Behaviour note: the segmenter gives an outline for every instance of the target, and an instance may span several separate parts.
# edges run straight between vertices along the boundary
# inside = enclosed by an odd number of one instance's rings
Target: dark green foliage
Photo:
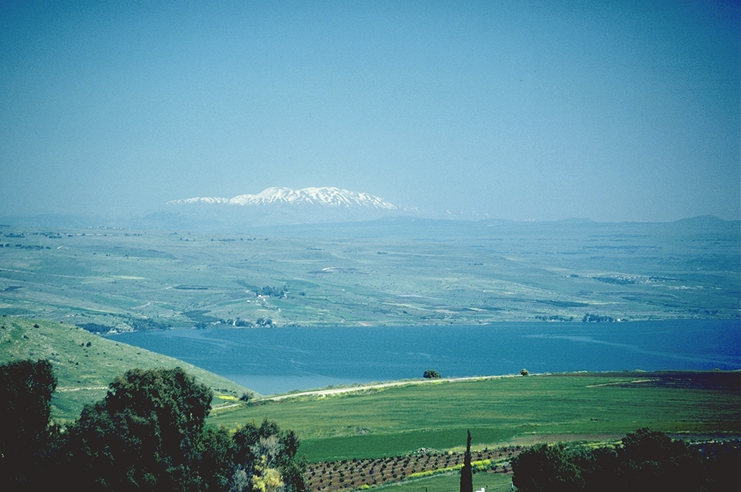
[[[706,480],[707,490],[730,490],[734,491],[741,490],[741,441],[737,441],[731,442],[714,442],[702,444],[698,447],[701,454],[706,461]]]
[[[614,322],[615,320],[613,317],[600,315],[591,313],[587,313],[582,317],[582,322],[586,323],[588,322],[592,323],[601,322]]]
[[[461,470],[460,483],[460,492],[473,492],[473,477],[471,461],[471,435],[469,430],[467,433],[467,440],[466,451],[464,457],[464,464]]]
[[[684,492],[714,490],[721,484],[729,490],[738,490],[741,467],[741,451],[738,446],[715,446],[712,453],[702,453],[700,447],[692,447],[681,441],[674,441],[661,432],[653,432],[645,427],[626,436],[615,449],[609,447],[594,449],[581,446],[553,445],[541,445],[528,449],[512,460],[513,482],[521,492],[596,491],[623,491],[628,490],[636,492],[666,490]]]
[[[51,364],[46,360],[33,361],[15,361],[0,366],[0,490],[20,490],[29,488],[34,481],[45,469],[48,463],[48,452],[53,446],[54,433],[48,428],[51,399],[56,383]]]
[[[284,492],[305,492],[304,473],[306,463],[295,458],[300,443],[293,431],[281,431],[277,425],[266,420],[259,426],[247,424],[232,435],[224,428],[203,425],[213,399],[211,390],[180,369],[133,370],[111,383],[106,397],[94,405],[85,406],[79,419],[63,433],[55,426],[49,426],[50,400],[56,384],[51,365],[48,361],[19,361],[0,366],[0,491],[70,489],[89,491],[253,491],[253,475],[270,474],[272,482],[263,479],[263,492],[274,492],[264,484],[278,483]]]
[[[307,464],[305,459],[298,459],[294,458],[285,460],[279,467],[284,483],[284,490],[287,492],[305,492],[309,490],[305,482],[305,475]]]
[[[428,379],[434,379],[441,378],[441,377],[440,373],[435,370],[426,370],[425,372],[424,370],[423,378]]]
[[[524,451],[512,460],[512,466],[514,473],[513,483],[523,492],[534,491],[550,491],[555,492],[577,490],[583,490],[584,485],[579,469],[572,461],[564,445],[547,445],[543,444]]]
[[[264,455],[268,467],[280,470],[286,492],[303,492],[307,489],[304,480],[305,462],[297,460],[296,456],[299,446],[299,440],[293,431],[281,431],[276,423],[264,420],[259,427],[253,423],[249,423],[237,430],[233,436],[234,450],[233,460],[235,469],[244,472],[248,478],[255,472],[254,465]]]
[[[101,333],[105,334],[116,328],[113,326],[109,326],[104,324],[94,323],[81,323],[77,325],[79,326],[87,331],[94,333]]]
[[[282,298],[286,296],[287,292],[287,286],[280,287],[265,286],[259,290],[258,294],[267,297],[271,297]]]
[[[230,482],[234,472],[233,456],[234,452],[234,447],[232,437],[228,431],[222,427],[209,426],[204,429],[201,445],[202,450],[199,465],[199,471],[203,481],[202,486],[203,490],[211,490],[224,491],[229,490]]]
[[[703,479],[703,463],[698,453],[691,449],[683,441],[674,441],[661,432],[653,432],[646,428],[642,428],[635,432],[626,436],[622,441],[622,446],[619,450],[619,462],[618,476],[621,477],[626,489],[638,492],[643,491],[650,491],[662,489],[676,491],[692,491],[699,490]]]
[[[169,324],[158,322],[150,318],[136,318],[129,315],[128,323],[134,331],[140,331],[165,330],[170,328]]]
[[[65,451],[70,460],[68,467],[71,483],[89,490],[201,490],[202,479],[192,465],[200,460],[204,419],[209,412],[212,394],[209,388],[196,382],[180,368],[170,370],[130,371],[112,383],[105,399],[84,409],[79,419],[69,430],[69,437]]]

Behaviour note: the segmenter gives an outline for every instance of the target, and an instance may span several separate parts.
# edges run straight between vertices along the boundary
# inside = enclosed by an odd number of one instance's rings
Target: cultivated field
[[[457,490],[457,472],[432,478],[414,474],[457,465],[467,429],[471,431],[477,453],[493,452],[544,441],[571,440],[611,441],[644,426],[685,438],[741,437],[741,373],[633,373],[546,375],[397,385],[270,400],[255,397],[249,405],[237,399],[246,389],[184,363],[90,334],[96,332],[205,327],[210,325],[255,326],[462,325],[506,321],[603,321],[691,318],[740,319],[741,225],[711,218],[700,218],[668,224],[601,224],[583,221],[549,223],[449,222],[402,219],[353,224],[256,229],[240,234],[208,234],[183,231],[140,231],[113,229],[44,229],[0,227],[0,360],[48,358],[60,379],[53,401],[55,419],[74,420],[84,404],[101,399],[110,380],[132,367],[184,367],[216,391],[210,422],[231,427],[267,418],[297,432],[302,441],[301,451],[314,466],[312,489],[324,492],[371,485],[403,492]],[[481,473],[474,476],[474,487],[509,491],[509,475]],[[509,455],[496,456],[500,473]],[[373,474],[385,464],[382,480]],[[354,486],[346,488],[345,473]]]
[[[281,427],[295,430],[303,441],[301,450],[311,462],[377,458],[408,455],[420,449],[447,450],[465,445],[466,430],[471,430],[474,446],[495,448],[506,445],[525,444],[551,440],[616,439],[641,427],[684,436],[741,435],[741,372],[677,373],[592,373],[492,378],[470,381],[413,384],[316,397],[301,396],[276,402],[268,399],[246,406],[239,406],[213,412],[209,421],[230,427],[249,421],[275,420]]]
[[[104,229],[35,230],[0,227],[0,314],[67,321],[93,331],[187,328],[216,324],[245,325],[323,325],[327,326],[477,324],[496,321],[573,320],[621,320],[684,318],[739,318],[741,229],[737,223],[707,217],[667,224],[604,224],[574,221],[547,223],[451,222],[404,219],[353,224],[256,229],[240,234],[198,234],[180,230],[163,232]]]
[[[83,405],[104,397],[108,383],[129,368],[183,367],[215,390],[214,407],[207,422],[233,428],[251,421],[274,420],[284,429],[295,430],[302,442],[300,451],[310,462],[306,477],[314,492],[332,492],[369,487],[388,488],[409,492],[455,490],[467,430],[473,435],[474,465],[482,470],[474,478],[474,485],[491,491],[508,490],[511,477],[510,459],[525,446],[540,442],[585,440],[595,442],[613,442],[643,426],[686,439],[741,439],[741,372],[647,372],[591,373],[406,381],[360,387],[331,389],[268,397],[253,394],[249,403],[238,400],[245,389],[226,380],[179,361],[99,337],[73,325],[4,316],[0,318],[0,361],[46,358],[51,361],[59,382],[52,401],[54,419],[64,421],[76,419]]]

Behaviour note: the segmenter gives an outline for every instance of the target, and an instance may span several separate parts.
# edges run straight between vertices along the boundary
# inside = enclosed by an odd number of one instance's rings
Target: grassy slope
[[[247,389],[233,382],[176,359],[96,336],[73,325],[48,321],[31,320],[9,317],[0,317],[0,363],[21,359],[47,359],[52,362],[58,383],[52,402],[52,417],[62,420],[71,420],[77,417],[84,404],[93,402],[105,396],[108,384],[116,377],[133,368],[171,368],[179,366],[195,376],[201,382],[211,387],[215,393],[214,406],[232,402]]]
[[[611,436],[615,438],[644,426],[665,432],[695,434],[741,433],[741,373],[686,373],[677,378],[678,373],[618,373],[538,376],[405,386],[361,394],[290,400],[258,406],[234,408],[213,413],[209,421],[230,427],[248,421],[269,418],[283,427],[295,430],[303,441],[302,450],[312,462],[348,458],[372,458],[406,454],[421,448],[450,449],[464,442],[467,428],[471,431],[475,444],[486,445],[517,441],[581,438],[585,436]]]

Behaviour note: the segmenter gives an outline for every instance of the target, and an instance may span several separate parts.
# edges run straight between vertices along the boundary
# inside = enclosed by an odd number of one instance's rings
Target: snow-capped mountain
[[[237,230],[249,226],[263,226],[350,222],[369,220],[398,215],[407,215],[407,212],[377,196],[333,187],[315,187],[299,189],[280,187],[270,187],[257,194],[249,194],[239,195],[232,198],[210,197],[198,197],[167,202],[166,213],[172,222],[176,216],[180,222],[192,228],[215,230]],[[161,227],[169,227],[166,223]]]
[[[362,193],[331,187],[310,187],[297,190],[283,187],[270,187],[257,194],[249,194],[239,195],[232,198],[204,197],[198,197],[181,200],[170,201],[167,205],[204,204],[221,204],[245,206],[278,205],[288,204],[301,205],[318,205],[336,207],[361,207],[369,209],[390,210],[397,210],[396,206],[379,197],[366,193]]]

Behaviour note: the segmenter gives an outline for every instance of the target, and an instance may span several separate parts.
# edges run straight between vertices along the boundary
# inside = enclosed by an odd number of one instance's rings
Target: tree
[[[513,483],[521,491],[573,491],[606,492],[630,490],[636,492],[663,490],[686,491],[712,490],[714,474],[725,476],[726,467],[718,460],[707,456],[702,460],[698,451],[681,441],[674,441],[664,434],[644,428],[623,437],[622,444],[614,448],[610,446],[595,449],[581,445],[540,445],[524,451],[512,460]],[[738,452],[736,452],[735,476],[738,477]]]
[[[428,379],[436,379],[441,378],[441,377],[440,373],[435,370],[430,369],[432,370],[426,370],[423,375],[423,378]]]
[[[112,382],[105,398],[94,405],[85,407],[79,419],[69,430],[69,437],[65,451],[69,457],[70,485],[87,490],[133,490],[184,491],[201,489],[203,482],[198,469],[203,449],[203,425],[210,408],[212,393],[209,388],[197,382],[180,368],[153,370],[133,370]]]
[[[46,464],[52,434],[49,429],[50,401],[57,382],[50,362],[46,360],[31,361],[25,360],[11,362],[0,366],[0,485],[0,489],[5,490],[27,489]]]
[[[227,429],[210,425],[205,427],[202,439],[202,450],[199,463],[197,463],[199,472],[203,480],[202,490],[228,491],[234,472],[233,456],[235,448],[231,433]]]
[[[306,485],[304,480],[305,462],[296,459],[296,455],[300,442],[293,431],[281,431],[278,425],[265,419],[259,427],[253,423],[249,423],[236,431],[233,436],[234,446],[234,472],[230,491],[257,490],[268,492],[281,487],[287,492],[306,492]]]
[[[57,384],[48,361],[21,361],[0,366],[0,491],[68,489],[91,491],[198,491],[305,492],[305,462],[295,458],[300,443],[293,431],[281,431],[277,425],[266,420],[259,426],[248,424],[233,434],[223,428],[203,425],[212,401],[211,390],[180,369],[133,370],[112,382],[104,399],[83,409],[81,416],[63,434],[49,424],[51,394]]]
[[[571,460],[565,445],[561,444],[551,445],[544,444],[523,451],[511,461],[513,473],[513,483],[521,492],[540,491],[548,491],[557,492],[564,491],[582,490],[584,485],[579,469]]]
[[[703,480],[703,464],[698,454],[682,441],[675,441],[662,432],[651,431],[647,428],[642,428],[633,433],[628,434],[622,440],[622,445],[618,452],[620,463],[617,476],[627,489],[637,491],[648,491],[661,489],[677,491],[690,491],[698,489]]]
[[[460,483],[460,492],[473,492],[472,476],[471,453],[470,449],[471,443],[471,438],[470,431],[467,431],[467,440],[466,451],[464,457],[464,464],[461,470]]]

